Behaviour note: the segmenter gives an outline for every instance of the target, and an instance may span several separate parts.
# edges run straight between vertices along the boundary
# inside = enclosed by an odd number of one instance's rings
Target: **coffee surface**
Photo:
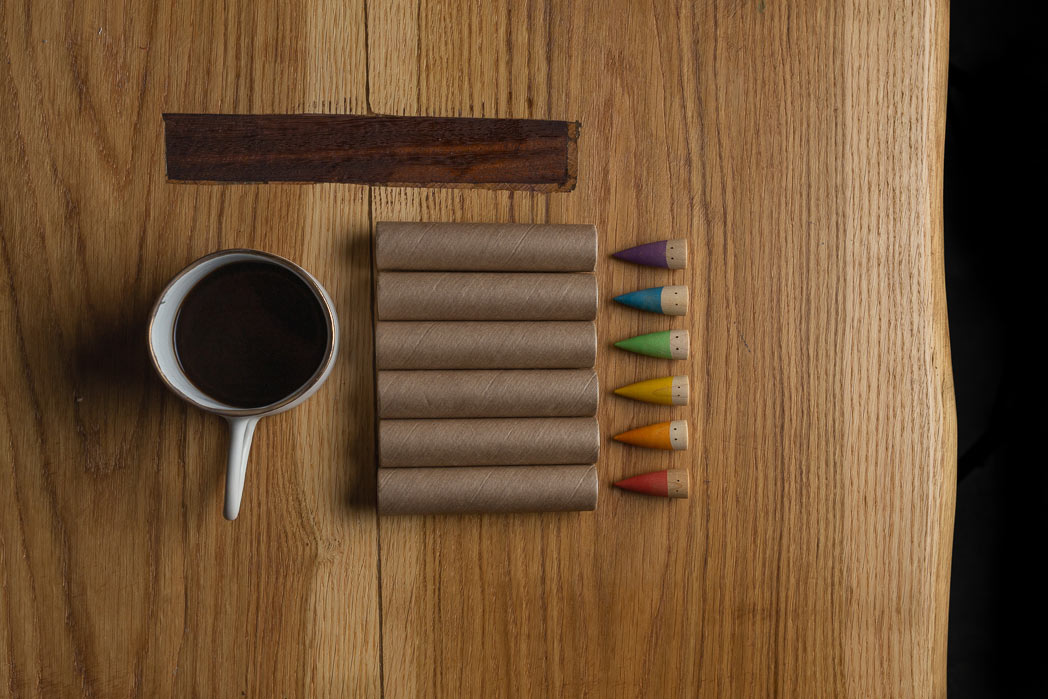
[[[293,272],[271,262],[244,261],[224,265],[198,281],[181,303],[175,326],[175,350],[183,371],[196,387],[216,400],[237,408],[257,408],[277,402],[293,393],[310,379],[324,360],[329,342],[325,309],[309,285]]]

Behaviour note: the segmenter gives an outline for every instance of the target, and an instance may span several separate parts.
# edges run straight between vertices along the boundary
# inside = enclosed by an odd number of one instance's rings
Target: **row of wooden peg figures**
[[[672,316],[684,316],[690,306],[687,286],[671,285],[645,289],[616,296],[614,301],[638,310]],[[689,381],[687,375],[675,375],[641,381],[616,389],[615,394],[628,398],[670,406],[687,406],[689,399]],[[687,359],[690,349],[690,338],[687,329],[676,329],[643,334],[615,343],[617,348],[648,356],[674,360]],[[615,440],[638,447],[676,451],[688,449],[688,420],[674,420],[635,428],[615,436]],[[690,490],[689,470],[677,468],[645,473],[618,481],[614,484],[621,489],[659,497],[687,498]],[[614,253],[613,257],[636,264],[669,269],[684,269],[687,264],[688,252],[686,239],[677,239],[647,243]]]

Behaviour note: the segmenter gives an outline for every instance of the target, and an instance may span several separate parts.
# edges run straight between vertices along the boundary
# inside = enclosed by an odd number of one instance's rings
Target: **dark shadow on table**
[[[1048,505],[1047,459],[1042,438],[1048,427],[1042,392],[1045,381],[1044,343],[1039,339],[1046,314],[1040,239],[1044,237],[1044,110],[1039,104],[1045,93],[1044,5],[1001,3],[985,0],[957,0],[951,4],[951,35],[944,188],[946,283],[958,419],[958,483],[949,620],[948,689],[950,698],[1048,696],[1048,682],[1041,668],[1045,653],[1046,587],[1038,570],[1044,551]]]

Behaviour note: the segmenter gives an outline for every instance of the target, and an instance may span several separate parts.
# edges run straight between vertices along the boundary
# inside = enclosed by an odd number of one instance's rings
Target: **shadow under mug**
[[[315,278],[299,266],[277,255],[249,249],[231,249],[213,253],[194,261],[171,280],[160,295],[152,310],[148,332],[151,360],[159,376],[174,393],[189,403],[203,410],[223,416],[228,422],[230,433],[224,508],[224,517],[229,520],[235,519],[240,510],[248,458],[255,428],[260,418],[288,410],[303,402],[317,391],[330,373],[337,356],[339,334],[337,317],[330,296]],[[222,266],[243,261],[268,262],[285,268],[303,280],[313,292],[323,309],[327,322],[328,342],[323,360],[310,378],[295,391],[276,402],[256,408],[237,408],[218,401],[196,387],[183,372],[175,347],[175,327],[180,307],[188,292],[203,278]]]

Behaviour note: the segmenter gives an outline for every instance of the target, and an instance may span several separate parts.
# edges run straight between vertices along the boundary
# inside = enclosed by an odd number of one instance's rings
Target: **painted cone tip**
[[[688,448],[687,422],[683,420],[676,421],[662,422],[636,428],[614,436],[615,440],[629,445],[647,448],[667,450],[683,450]]]
[[[630,307],[649,312],[678,316],[686,314],[689,304],[687,287],[682,285],[671,285],[673,286],[654,287],[626,293],[614,297],[614,301]]]
[[[614,436],[614,440],[627,444],[640,447],[665,450],[673,450],[670,438],[670,422],[661,422],[633,429]]]
[[[667,267],[667,241],[658,241],[639,245],[613,253],[612,257],[636,264],[655,267]]]
[[[690,482],[688,472],[684,469],[671,469],[669,470],[651,472],[618,481],[614,485],[618,488],[652,496],[671,498],[688,498]]]
[[[655,313],[662,313],[662,297],[663,287],[652,287],[654,288],[643,289],[631,292],[614,297],[614,301],[626,306],[640,310]]]
[[[644,494],[661,497],[668,497],[668,486],[667,471],[657,471],[643,474],[642,474],[618,481],[614,485],[618,488]]]
[[[682,269],[686,267],[687,261],[687,239],[671,239],[642,244],[613,253],[612,257],[628,262],[641,265],[671,269]]]
[[[689,345],[689,336],[687,330],[673,330],[650,333],[636,336],[615,343],[616,347],[630,352],[658,358],[675,359],[682,359],[687,358]]]
[[[663,405],[687,405],[689,397],[689,384],[687,376],[669,376],[633,383],[614,390],[615,394],[623,397],[645,402]]]
[[[615,389],[615,394],[628,398],[645,402],[652,402],[660,406],[686,406],[689,395],[689,383],[687,383],[687,376],[663,376],[659,378],[650,378],[645,381],[638,381],[634,384]]]

